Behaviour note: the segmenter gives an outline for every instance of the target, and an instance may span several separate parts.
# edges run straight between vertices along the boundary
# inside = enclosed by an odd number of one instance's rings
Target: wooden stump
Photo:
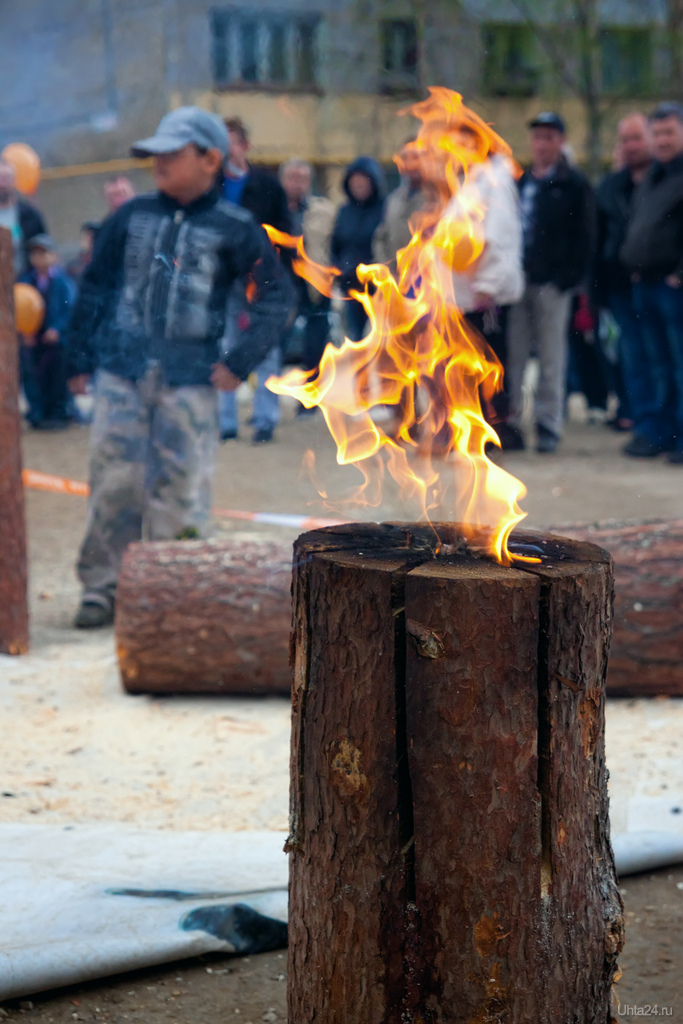
[[[0,518],[2,525],[2,541],[0,545],[0,653],[15,655],[25,653],[29,645],[29,631],[27,593],[27,554],[23,488],[21,477],[20,420],[18,400],[19,391],[18,368],[19,362],[17,338],[14,322],[14,303],[13,299],[14,265],[13,247],[10,232],[2,227],[0,233]]]
[[[641,523],[599,523],[589,527],[567,528],[569,536],[598,543],[612,554],[615,565],[614,637],[607,680],[607,691],[610,696],[683,696],[683,519],[646,521]]]
[[[287,657],[291,616],[290,588],[291,572],[291,546],[265,543],[255,541],[198,541],[144,542],[132,544],[125,553],[117,594],[115,633],[122,683],[129,692],[160,692],[249,693],[290,692],[291,676]]]
[[[406,1022],[606,1023],[623,926],[609,835],[604,748],[604,682],[611,625],[612,572],[610,556],[592,545],[519,533],[519,543],[543,550],[543,564],[509,569],[469,555],[454,526],[438,525],[438,534],[447,542],[437,558],[434,533],[426,527],[354,525],[307,533],[295,544],[293,730],[291,759],[289,1021],[328,1024],[402,1024]]]

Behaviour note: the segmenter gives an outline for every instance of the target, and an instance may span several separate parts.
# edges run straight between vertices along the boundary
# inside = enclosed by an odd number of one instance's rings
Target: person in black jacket
[[[97,371],[95,408],[91,434],[90,497],[87,527],[77,566],[84,596],[74,624],[84,629],[112,622],[116,585],[124,548],[144,533],[151,539],[169,539],[185,535],[203,535],[209,525],[211,480],[218,437],[216,390],[234,390],[261,360],[284,325],[289,309],[289,289],[266,235],[249,213],[224,200],[216,181],[230,142],[222,120],[196,107],[182,107],[164,116],[154,136],[133,146],[132,156],[154,156],[158,192],[133,198],[106,221],[99,232],[90,264],[86,268],[67,336],[67,372],[72,393],[84,393],[89,375]],[[222,341],[227,329],[226,304],[235,281],[250,281],[250,303],[236,345],[221,359]]]
[[[621,429],[619,419],[626,420],[625,428],[632,426],[634,435],[627,448],[649,447],[657,442],[656,397],[650,362],[640,320],[633,305],[631,275],[618,257],[627,233],[634,193],[638,185],[644,178],[652,162],[650,135],[647,118],[641,113],[630,113],[619,122],[617,144],[623,168],[604,176],[596,191],[597,233],[593,295],[594,304],[611,312],[620,332],[618,347],[618,368],[621,378],[621,387],[617,389],[620,399],[616,426]]]
[[[540,377],[535,406],[538,452],[554,452],[562,435],[567,361],[567,331],[572,291],[586,275],[591,259],[594,230],[593,194],[588,180],[567,162],[563,152],[566,136],[564,122],[556,113],[547,112],[538,115],[530,124],[533,162],[518,181],[523,230],[526,287],[522,300],[510,310],[508,345],[509,357],[510,423],[517,433],[517,447],[524,447],[521,425],[523,375],[529,356],[535,352],[540,363]]]
[[[28,240],[38,235],[48,234],[43,215],[28,202],[18,197],[15,185],[15,170],[7,163],[0,159],[0,227],[8,227],[12,236],[15,258],[15,273],[17,277],[29,270]]]
[[[349,201],[339,209],[331,241],[331,255],[334,266],[340,271],[339,284],[346,294],[352,289],[361,289],[356,272],[357,266],[362,263],[369,264],[373,262],[373,237],[384,216],[384,177],[378,162],[367,156],[360,156],[347,167],[343,181],[343,187]],[[367,321],[367,315],[361,303],[350,298],[345,304],[346,334],[351,341],[358,341],[362,339]]]
[[[284,233],[291,233],[291,222],[286,195],[279,181],[271,174],[254,166],[248,161],[249,137],[246,127],[240,118],[231,118],[224,121],[230,135],[230,153],[224,168],[223,193],[227,200],[251,212],[258,224],[267,224]],[[265,388],[268,377],[279,375],[282,365],[282,338],[273,338],[273,346],[256,370],[256,385],[253,403],[253,442],[260,443],[271,441],[280,419],[279,397]],[[231,392],[220,395],[221,439],[225,441],[238,437],[238,416],[236,395]],[[236,293],[232,300],[237,311],[244,306],[244,297]],[[232,318],[233,324],[239,325],[238,315]]]
[[[619,257],[632,275],[634,307],[640,318],[653,373],[657,405],[650,436],[636,436],[624,451],[631,456],[650,457],[667,450],[668,462],[683,466],[683,107],[675,103],[660,104],[650,117],[654,161],[634,195],[632,216]]]

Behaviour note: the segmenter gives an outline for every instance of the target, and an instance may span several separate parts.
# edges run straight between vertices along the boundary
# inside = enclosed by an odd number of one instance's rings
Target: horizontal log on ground
[[[226,692],[235,688],[215,666],[231,666],[232,678],[251,689],[260,687],[287,690],[289,686],[288,647],[290,628],[290,592],[291,550],[288,544],[265,543],[255,538],[253,542],[230,540],[203,542],[176,542],[134,545],[126,557],[118,596],[117,629],[123,651],[120,657],[124,685],[133,692],[200,690]],[[564,535],[593,542],[610,551],[615,561],[615,624],[606,689],[609,696],[683,695],[683,520],[660,520],[640,523],[579,525],[561,528]],[[214,573],[222,573],[226,567],[229,574],[244,572],[247,587],[263,588],[264,602],[227,596],[207,583]],[[222,610],[195,610],[189,591],[195,577],[187,568],[195,557],[202,566],[198,598],[203,609],[216,598]],[[245,661],[218,649],[227,632],[241,641]],[[158,632],[156,618],[150,630],[150,616],[163,612],[164,621],[180,631],[169,647],[167,625]],[[209,644],[202,633],[217,615],[222,623]],[[151,565],[163,557],[154,577],[164,592],[156,597],[152,586]],[[195,666],[187,664],[196,660],[196,650],[204,652]],[[260,661],[267,661],[260,678],[257,670]],[[246,662],[252,665],[252,676],[246,676]],[[264,684],[267,675],[273,685]]]
[[[131,545],[125,554],[117,594],[115,632],[118,658],[123,686],[131,693],[145,692],[262,693],[291,691],[288,654],[291,619],[291,545],[254,541],[196,541],[142,542]]]
[[[683,519],[622,523],[598,523],[592,526],[572,526],[561,529],[565,535],[599,544],[611,553],[615,564],[615,591],[614,630],[607,680],[607,691],[610,696],[634,696],[683,695]]]

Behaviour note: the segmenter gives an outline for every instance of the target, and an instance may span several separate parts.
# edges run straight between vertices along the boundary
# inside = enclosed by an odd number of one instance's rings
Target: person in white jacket
[[[459,190],[445,207],[442,217],[460,218],[464,215],[473,219],[484,244],[482,252],[463,272],[453,273],[452,277],[455,302],[470,324],[481,333],[503,366],[503,389],[484,412],[498,433],[503,450],[523,448],[523,440],[517,431],[507,423],[508,399],[505,378],[507,355],[506,334],[508,309],[521,298],[524,288],[522,237],[518,192],[513,175],[513,164],[503,154],[493,153],[482,163],[472,163]],[[462,141],[467,144],[467,129],[461,129]]]

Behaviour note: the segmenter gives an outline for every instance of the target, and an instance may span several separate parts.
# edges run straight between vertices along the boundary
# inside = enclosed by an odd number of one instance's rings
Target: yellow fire
[[[423,178],[433,201],[411,220],[412,241],[398,253],[395,275],[384,265],[360,265],[356,273],[364,290],[350,293],[367,311],[370,329],[361,342],[344,341],[339,349],[328,343],[315,376],[297,369],[267,383],[276,394],[293,396],[308,408],[319,405],[336,444],[338,464],[355,464],[366,480],[353,497],[361,503],[379,505],[385,467],[398,483],[405,498],[417,498],[422,516],[447,508],[450,517],[466,526],[473,542],[505,565],[512,561],[507,542],[513,527],[525,517],[517,502],[527,493],[523,484],[489,459],[484,448],[490,442],[500,444],[496,432],[484,419],[482,407],[501,386],[502,371],[499,362],[478,333],[469,327],[455,304],[452,274],[465,271],[480,255],[484,245],[482,222],[486,210],[471,199],[474,190],[462,190],[470,168],[497,152],[510,156],[508,146],[450,90],[432,87],[429,98],[410,109],[422,123],[416,141]],[[273,244],[296,248],[295,271],[329,296],[337,271],[315,265],[307,256],[300,240],[265,226]],[[371,410],[378,405],[391,406],[395,421],[386,430],[372,419]]]

